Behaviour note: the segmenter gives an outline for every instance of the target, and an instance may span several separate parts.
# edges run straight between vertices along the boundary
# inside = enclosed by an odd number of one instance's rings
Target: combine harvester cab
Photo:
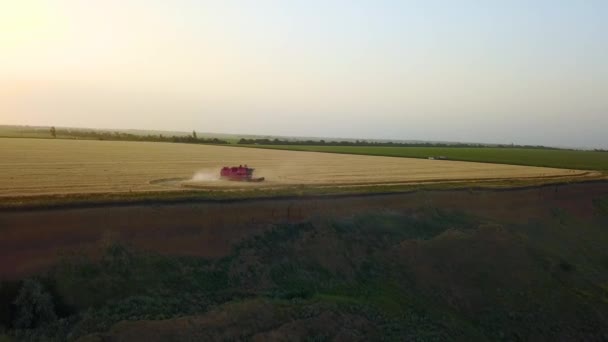
[[[260,182],[264,180],[264,177],[253,178],[254,169],[246,166],[241,165],[237,167],[236,166],[230,167],[225,166],[221,169],[220,174],[221,179],[233,181],[256,182]]]

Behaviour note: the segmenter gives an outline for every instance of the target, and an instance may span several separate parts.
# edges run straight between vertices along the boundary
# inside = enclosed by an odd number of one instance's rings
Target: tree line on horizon
[[[276,138],[272,139],[265,138],[261,139],[248,139],[242,138],[236,143],[243,145],[273,145],[326,146],[358,146],[381,147],[456,147],[479,148],[495,147],[502,148],[515,148],[538,149],[543,149],[558,150],[561,148],[550,147],[539,145],[492,144],[464,143],[451,143],[429,142],[391,142],[393,141],[383,142],[362,140],[348,141],[336,141],[314,140],[284,140]]]
[[[423,142],[402,142],[386,141],[350,140],[327,140],[322,139],[316,140],[309,139],[305,140],[260,138],[254,139],[242,138],[235,143],[238,145],[282,145],[305,146],[352,146],[385,147],[415,147],[464,148],[508,148],[531,149],[562,150],[570,150],[567,148],[562,148],[539,145],[499,144],[465,143]],[[169,142],[178,143],[211,144],[233,144],[226,140],[215,138],[199,138],[194,130],[191,135],[175,136],[177,135],[166,136],[162,134],[150,134],[144,135],[115,131],[109,131],[78,129],[58,129],[54,126],[48,131],[52,138],[65,138],[94,140],[127,141]],[[608,149],[596,148],[588,151],[599,152],[608,152]]]
[[[179,136],[165,136],[162,134],[155,135],[151,134],[145,135],[139,135],[130,133],[120,132],[84,130],[58,129],[51,127],[49,132],[54,139],[59,135],[71,138],[95,140],[122,141],[138,141],[161,142],[186,143],[199,144],[229,144],[228,141],[215,138],[199,138],[194,130],[191,135]]]

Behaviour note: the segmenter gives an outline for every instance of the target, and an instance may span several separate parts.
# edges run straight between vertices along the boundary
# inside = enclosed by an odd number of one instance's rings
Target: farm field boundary
[[[460,181],[450,182],[435,182],[411,184],[394,184],[330,187],[310,187],[306,186],[244,190],[214,190],[210,191],[194,190],[128,193],[95,193],[4,197],[0,197],[0,212],[28,211],[33,210],[61,210],[66,209],[123,206],[156,205],[169,205],[205,203],[226,203],[265,200],[271,201],[280,200],[337,198],[360,197],[369,197],[387,195],[396,195],[413,193],[453,191],[472,192],[479,191],[496,192],[515,191],[531,189],[557,188],[574,184],[587,185],[595,184],[602,186],[608,184],[608,179],[602,176],[579,179],[542,179],[465,182]]]

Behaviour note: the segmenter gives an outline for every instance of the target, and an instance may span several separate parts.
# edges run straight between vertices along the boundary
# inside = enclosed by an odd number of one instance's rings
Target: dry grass
[[[208,178],[214,178],[222,165],[248,164],[256,168],[256,175],[266,177],[267,181],[262,183],[244,183],[209,180],[185,183],[194,184],[202,188],[225,188],[278,187],[290,185],[316,185],[395,184],[407,182],[458,180],[516,179],[541,177],[569,177],[586,174],[583,171],[480,163],[334,154],[258,149],[218,146],[138,142],[53,140],[49,139],[0,139],[0,196],[113,192],[174,190],[184,182],[152,182],[156,180],[176,178],[190,179],[196,172],[202,172]]]

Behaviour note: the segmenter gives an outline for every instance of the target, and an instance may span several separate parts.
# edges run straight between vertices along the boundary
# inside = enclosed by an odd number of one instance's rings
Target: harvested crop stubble
[[[0,196],[110,192],[149,191],[187,189],[183,185],[195,185],[201,188],[228,188],[275,187],[295,185],[325,186],[330,185],[381,184],[413,182],[457,180],[473,180],[573,176],[585,174],[585,171],[480,163],[318,153],[201,145],[143,142],[91,141],[2,138],[0,145]],[[219,181],[217,175],[221,166],[247,164],[256,168],[256,175],[266,177],[266,182],[250,183]]]

